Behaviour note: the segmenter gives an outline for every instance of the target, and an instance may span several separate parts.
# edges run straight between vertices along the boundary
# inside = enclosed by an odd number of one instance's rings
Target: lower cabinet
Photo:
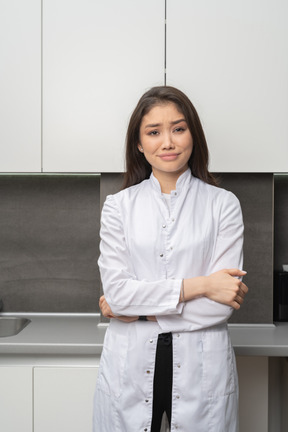
[[[43,367],[30,365],[30,366],[0,366],[0,431],[11,432],[92,432],[93,399],[97,375],[98,367],[82,366]]]
[[[26,366],[18,365],[13,366],[6,365],[0,366],[0,432],[92,432],[93,398],[98,370],[98,366],[80,365],[60,365],[43,366],[30,364]],[[239,407],[240,427],[239,432],[287,432],[288,416],[285,409],[288,399],[288,363],[286,358],[276,358],[245,356],[237,356],[237,362],[240,390],[240,400]],[[162,432],[168,429],[163,424]]]
[[[97,367],[34,367],[34,432],[92,432],[93,399],[98,369]]]
[[[33,367],[18,366],[10,367],[6,367],[0,367],[0,430],[4,432],[14,432],[18,431],[25,432],[32,432],[33,428]]]

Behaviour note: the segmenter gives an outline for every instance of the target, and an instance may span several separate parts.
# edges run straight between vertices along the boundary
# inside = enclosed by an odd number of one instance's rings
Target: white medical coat
[[[207,184],[196,178],[187,170],[177,181],[176,190],[171,192],[171,207],[170,214],[157,179],[152,174],[149,179],[106,198],[101,217],[101,236],[99,264],[105,297],[113,312],[119,315],[156,315],[157,322],[136,321],[128,324],[112,318],[106,333],[94,398],[94,432],[149,432],[151,424],[154,365],[158,333],[173,332],[173,378],[171,431],[192,432],[237,432],[238,383],[234,352],[229,337],[226,323],[232,312],[232,308],[203,297],[185,303],[179,303],[179,298],[182,278],[208,275],[223,268],[242,268],[243,225],[241,209],[237,198],[230,192]]]

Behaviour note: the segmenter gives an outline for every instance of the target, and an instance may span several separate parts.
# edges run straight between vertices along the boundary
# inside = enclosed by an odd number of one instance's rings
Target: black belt
[[[168,346],[172,344],[172,333],[170,332],[168,333],[162,333],[158,335],[158,345],[164,345]]]

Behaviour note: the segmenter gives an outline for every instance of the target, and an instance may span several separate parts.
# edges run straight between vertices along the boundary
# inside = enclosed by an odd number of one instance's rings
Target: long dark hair
[[[143,117],[154,107],[158,105],[164,105],[168,103],[174,103],[178,109],[184,116],[193,139],[193,150],[189,160],[188,165],[193,175],[198,178],[209,184],[217,185],[216,179],[208,170],[209,154],[207,144],[202,126],[199,117],[195,108],[187,96],[182,91],[170,86],[161,86],[157,87],[153,87],[142,96],[131,116],[126,137],[126,170],[124,177],[123,189],[136,184],[150,177],[152,169],[150,165],[145,158],[144,154],[139,151],[138,147],[139,141],[140,127]]]

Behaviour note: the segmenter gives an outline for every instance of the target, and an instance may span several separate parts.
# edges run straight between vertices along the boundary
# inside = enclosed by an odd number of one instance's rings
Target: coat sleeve
[[[135,273],[132,267],[131,260],[126,242],[123,224],[123,218],[120,214],[117,204],[113,195],[107,197],[103,207],[101,218],[100,240],[100,256],[98,261],[104,293],[107,301],[115,315],[137,316],[138,315],[158,315],[181,314],[184,305],[179,303],[179,299],[181,284],[181,279],[148,281],[142,280],[137,280]]]
[[[239,201],[231,192],[226,192],[221,208],[217,238],[214,247],[211,260],[207,268],[207,275],[211,274],[222,269],[231,268],[237,268],[242,269],[243,261],[243,235],[244,229],[243,224],[242,213]],[[216,302],[205,297],[201,297],[193,300],[186,303],[181,315],[157,316],[157,320],[163,332],[178,331],[192,331],[197,330],[226,322],[232,314],[233,308],[229,306]]]

